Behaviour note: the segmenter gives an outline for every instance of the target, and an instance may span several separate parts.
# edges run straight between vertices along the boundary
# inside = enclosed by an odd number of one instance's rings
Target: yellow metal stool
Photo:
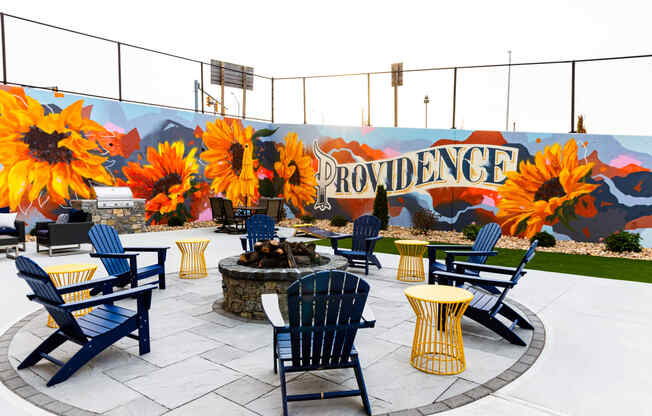
[[[461,326],[461,318],[473,297],[471,292],[457,287],[442,285],[419,285],[408,288],[404,292],[417,317],[410,360],[411,366],[430,374],[447,375],[462,373],[466,367]]]
[[[179,277],[183,279],[197,279],[206,277],[208,274],[206,268],[206,264],[204,252],[210,241],[207,239],[188,239],[176,241],[176,243],[181,253],[181,262],[179,274]]]
[[[64,264],[47,267],[45,270],[50,277],[55,287],[60,287],[91,280],[97,268],[96,264]],[[69,293],[61,295],[66,303],[75,302],[85,300],[90,298],[90,289]],[[91,307],[72,312],[76,318],[87,314],[91,312],[93,308]],[[58,326],[49,314],[48,319],[47,326],[53,328],[57,328]]]
[[[397,276],[397,280],[408,282],[420,282],[425,281],[425,276],[423,264],[423,255],[426,251],[426,247],[429,243],[427,241],[415,240],[396,240],[395,244],[400,255],[400,261]]]

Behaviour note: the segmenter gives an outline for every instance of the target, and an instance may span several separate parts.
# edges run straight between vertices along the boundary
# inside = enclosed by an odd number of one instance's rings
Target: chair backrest
[[[355,251],[366,251],[366,239],[372,237],[378,236],[381,226],[381,220],[372,215],[363,215],[354,221],[354,224],[352,238],[352,249]]]
[[[57,291],[48,274],[37,264],[29,258],[22,256],[18,256],[15,262],[19,277],[25,280],[33,292],[34,300],[43,305],[62,331],[71,338],[78,341],[83,344],[88,340],[77,323],[72,313],[64,310],[57,306],[63,305],[65,301]]]
[[[234,221],[235,219],[235,215],[232,201],[228,199],[223,199],[224,209],[224,218],[228,221]]]
[[[266,214],[267,215],[276,221],[280,221],[280,216],[283,200],[279,198],[275,198],[271,199],[267,199]]]
[[[105,253],[124,253],[124,249],[117,232],[113,227],[102,224],[95,224],[88,232],[91,242],[96,252],[100,254]],[[100,258],[106,270],[109,275],[117,276],[129,272],[129,264],[127,259],[122,258],[118,259],[114,258]]]
[[[293,366],[309,368],[324,367],[337,367],[348,362],[370,288],[367,282],[353,274],[344,271],[333,270],[319,272],[305,276],[291,284],[287,290],[289,323]]]
[[[524,255],[521,261],[515,271],[510,280],[516,285],[520,279],[524,274],[524,268],[528,263],[534,256],[536,252],[536,248],[538,244],[538,240],[534,240],[529,248]],[[494,308],[500,307],[510,288],[506,287],[502,292],[499,297],[499,301],[495,304]]]
[[[266,215],[257,214],[252,216],[246,220],[247,232],[247,236],[249,251],[254,251],[254,245],[257,241],[274,239],[275,233],[275,224],[273,219]]]
[[[214,220],[222,220],[224,217],[224,202],[223,198],[217,197],[211,197],[210,200],[211,210],[212,212],[212,216]]]
[[[488,223],[481,228],[473,244],[472,251],[490,251],[494,249],[495,245],[500,238],[502,233],[501,228],[497,223]],[[467,261],[479,264],[484,264],[486,261],[488,256],[469,256]]]

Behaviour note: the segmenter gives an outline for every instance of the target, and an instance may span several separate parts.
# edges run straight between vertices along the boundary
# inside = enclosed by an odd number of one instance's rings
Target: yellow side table
[[[60,287],[91,280],[97,268],[97,264],[64,264],[47,267],[45,270],[50,277],[55,287]],[[90,298],[90,289],[69,293],[61,295],[66,303],[85,300]],[[76,318],[87,314],[91,312],[93,307],[72,312]],[[58,326],[49,314],[48,319],[47,326],[53,328],[57,328]]]
[[[425,281],[425,276],[423,264],[423,255],[426,251],[426,247],[429,243],[427,241],[415,240],[396,240],[395,244],[400,255],[400,261],[397,276],[397,280],[408,282],[420,282]]]
[[[427,373],[442,375],[451,375],[463,372],[466,366],[461,326],[461,319],[474,295],[466,290],[452,286],[440,285],[418,285],[408,288],[404,292],[417,317],[410,361],[412,366]]]
[[[206,264],[204,252],[210,241],[207,239],[188,239],[176,241],[176,244],[181,252],[181,262],[179,274],[179,277],[183,279],[197,279],[206,277],[208,274],[206,268]]]

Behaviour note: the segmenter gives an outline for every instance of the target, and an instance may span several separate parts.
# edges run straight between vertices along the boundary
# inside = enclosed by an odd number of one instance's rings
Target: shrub
[[[315,219],[315,218],[310,215],[303,215],[299,217],[302,223],[310,223],[310,224],[314,223]]]
[[[608,251],[617,252],[641,252],[642,248],[640,242],[641,237],[640,234],[627,232],[621,230],[621,231],[611,234],[604,240]]]
[[[473,223],[466,226],[462,229],[462,232],[465,237],[466,238],[470,240],[475,241],[476,238],[481,228],[481,226],[474,223]]]
[[[544,231],[536,233],[530,240],[531,244],[534,240],[538,240],[538,247],[554,247],[556,244],[556,240],[554,236],[547,232]]]
[[[168,225],[173,227],[182,226],[185,224],[185,220],[183,217],[179,216],[173,216],[168,219]]]
[[[346,226],[349,222],[347,218],[342,216],[337,215],[332,218],[331,219],[330,224],[331,226],[340,227]]]
[[[427,209],[420,209],[414,213],[412,217],[412,221],[413,227],[417,233],[426,234],[430,230],[434,229],[436,224],[438,220],[438,216],[434,211]]]
[[[388,226],[389,218],[389,214],[387,194],[384,186],[380,184],[377,188],[376,196],[374,202],[373,211],[373,215],[380,219],[381,223],[381,229],[386,230]]]

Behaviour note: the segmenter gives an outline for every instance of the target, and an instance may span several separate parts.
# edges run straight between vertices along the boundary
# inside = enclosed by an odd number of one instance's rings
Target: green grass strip
[[[537,252],[533,260],[528,264],[527,268],[537,270],[621,280],[652,283],[652,261],[620,258],[545,252]],[[518,265],[526,250],[499,248],[497,256],[489,257],[488,264],[514,267]],[[376,244],[376,252],[392,254],[398,254],[393,238],[384,238]],[[351,239],[339,241],[340,248],[351,248]],[[329,240],[318,240],[317,244],[323,246],[330,246]],[[438,252],[438,258],[444,259],[444,252]],[[445,243],[430,242],[434,244],[449,244]],[[465,260],[463,257],[457,260]]]

